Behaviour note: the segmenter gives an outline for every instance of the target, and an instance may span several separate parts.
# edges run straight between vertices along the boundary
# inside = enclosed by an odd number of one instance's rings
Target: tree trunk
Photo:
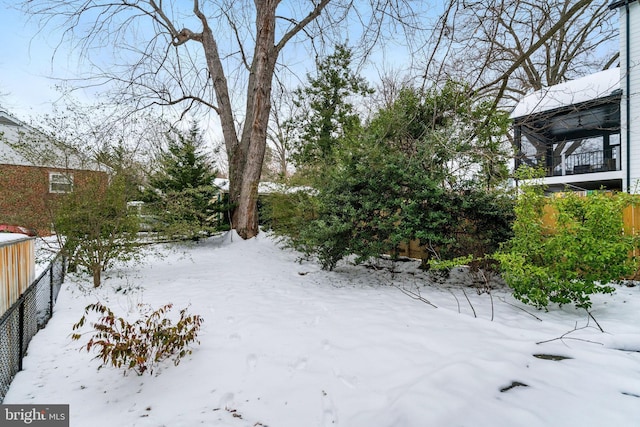
[[[256,2],[257,7],[256,30],[256,43],[249,77],[247,95],[246,115],[241,139],[230,157],[229,167],[230,171],[230,199],[234,205],[232,217],[232,226],[242,238],[246,239],[256,236],[258,232],[258,186],[261,174],[267,143],[267,130],[271,104],[271,95],[272,81],[278,52],[275,46],[275,13],[278,0],[267,0],[260,2]]]
[[[217,112],[220,116],[229,163],[229,201],[232,207],[231,226],[244,240],[258,235],[258,189],[267,143],[267,132],[271,106],[271,91],[276,61],[281,50],[288,41],[319,16],[331,0],[320,0],[306,16],[284,34],[279,42],[275,44],[276,10],[281,0],[255,0],[256,14],[256,23],[255,46],[248,79],[246,106],[242,136],[238,139],[224,70],[213,33],[207,22],[207,18],[196,8],[196,13],[203,24],[203,31],[201,37],[185,30],[176,36],[179,42],[184,37],[191,37],[202,42],[218,103]]]
[[[92,265],[93,287],[96,288],[100,287],[101,283],[101,274],[102,270],[101,265],[97,264],[93,264],[95,265]]]

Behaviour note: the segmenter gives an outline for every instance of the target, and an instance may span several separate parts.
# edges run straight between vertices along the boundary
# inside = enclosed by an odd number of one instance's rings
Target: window
[[[620,145],[620,134],[618,133],[614,133],[609,135],[609,145],[612,146]]]
[[[49,193],[67,193],[73,191],[73,174],[68,173],[49,172]]]

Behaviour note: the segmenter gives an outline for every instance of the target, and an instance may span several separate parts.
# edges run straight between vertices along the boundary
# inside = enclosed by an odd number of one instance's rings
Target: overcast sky
[[[0,44],[0,106],[12,114],[25,121],[34,116],[51,111],[51,103],[61,95],[54,87],[61,82],[55,78],[74,77],[78,62],[75,53],[69,53],[68,44],[56,47],[61,35],[48,27],[41,33],[37,19],[30,19],[17,9],[16,3],[9,0],[0,0],[0,38],[4,42]],[[374,61],[375,65],[372,70],[368,70],[366,77],[372,80],[377,78],[378,71],[375,66],[380,67],[382,61],[398,66],[398,56],[403,54],[396,45],[383,57],[381,52],[379,61]],[[301,57],[309,59],[310,65],[307,70],[312,68],[313,62],[307,54],[297,56],[297,61],[290,65],[296,65]],[[53,60],[55,48],[59,48]],[[304,79],[304,70],[299,77]]]
[[[57,93],[54,88],[56,83],[51,77],[53,73],[51,59],[54,46],[49,43],[44,34],[37,35],[38,29],[37,22],[27,22],[27,18],[19,12],[6,6],[4,1],[0,17],[0,38],[3,42],[0,45],[0,105],[6,110],[22,119],[26,119],[31,115],[49,110],[51,103],[56,97]],[[61,72],[63,67],[56,65],[55,72]],[[52,37],[51,42],[56,42]],[[58,59],[57,64],[62,63]]]

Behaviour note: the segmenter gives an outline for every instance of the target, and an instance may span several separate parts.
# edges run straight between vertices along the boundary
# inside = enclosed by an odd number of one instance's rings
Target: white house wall
[[[37,166],[57,168],[83,169],[87,170],[102,171],[107,169],[105,167],[79,154],[71,153],[57,147],[50,143],[42,133],[0,109],[0,165],[4,164],[28,166]],[[31,158],[27,158],[10,145],[18,143],[25,138],[25,134],[28,138],[40,141],[36,146],[36,152]]]
[[[0,123],[0,163],[19,165],[31,165],[31,163],[7,144],[6,141],[13,142],[19,142],[21,127],[4,123]]]
[[[640,1],[633,1],[629,5],[629,22],[630,57],[629,66],[630,90],[628,95],[626,86],[627,68],[626,7],[620,6],[620,28],[621,86],[623,90],[623,97],[621,101],[621,136],[623,159],[629,159],[630,165],[630,182],[627,182],[626,170],[628,166],[623,163],[624,178],[623,183],[623,189],[629,188],[630,192],[640,193]],[[627,99],[630,95],[630,122],[627,121]],[[627,127],[629,131],[630,152],[627,156]]]

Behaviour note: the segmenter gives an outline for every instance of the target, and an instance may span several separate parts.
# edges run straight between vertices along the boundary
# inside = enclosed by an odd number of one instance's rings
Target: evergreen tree
[[[298,168],[311,167],[333,163],[335,152],[341,141],[345,136],[358,130],[361,124],[360,119],[351,101],[356,96],[363,96],[373,93],[366,81],[351,70],[352,54],[351,50],[344,45],[337,45],[334,53],[323,60],[317,62],[317,73],[315,77],[308,75],[308,86],[296,91],[297,101],[299,105],[305,104],[309,113],[297,118],[302,132],[296,144],[293,160]]]
[[[396,102],[378,112],[358,133],[347,135],[340,142],[344,148],[333,153],[333,164],[325,163],[321,178],[314,182],[314,203],[299,198],[304,205],[293,211],[302,214],[299,221],[285,220],[294,226],[293,232],[274,227],[275,231],[290,237],[292,246],[308,255],[316,255],[324,268],[333,268],[340,259],[356,254],[355,262],[360,262],[382,254],[399,255],[400,245],[416,240],[425,249],[424,258],[449,259],[464,256],[481,257],[496,250],[499,244],[511,237],[512,202],[503,192],[489,189],[480,179],[484,158],[500,159],[496,144],[487,144],[500,136],[485,128],[504,130],[496,125],[504,123],[503,114],[491,109],[477,109],[484,104],[470,100],[466,85],[450,82],[442,87],[425,92],[408,89],[401,92]],[[315,208],[310,214],[308,206]]]
[[[150,204],[159,221],[156,228],[173,238],[189,238],[197,240],[201,235],[210,235],[216,228],[217,205],[215,201],[218,192],[213,184],[216,173],[210,161],[203,152],[203,141],[200,130],[194,122],[186,135],[173,128],[167,135],[167,148],[158,155],[158,170],[149,178],[149,187],[145,193],[144,200]]]

